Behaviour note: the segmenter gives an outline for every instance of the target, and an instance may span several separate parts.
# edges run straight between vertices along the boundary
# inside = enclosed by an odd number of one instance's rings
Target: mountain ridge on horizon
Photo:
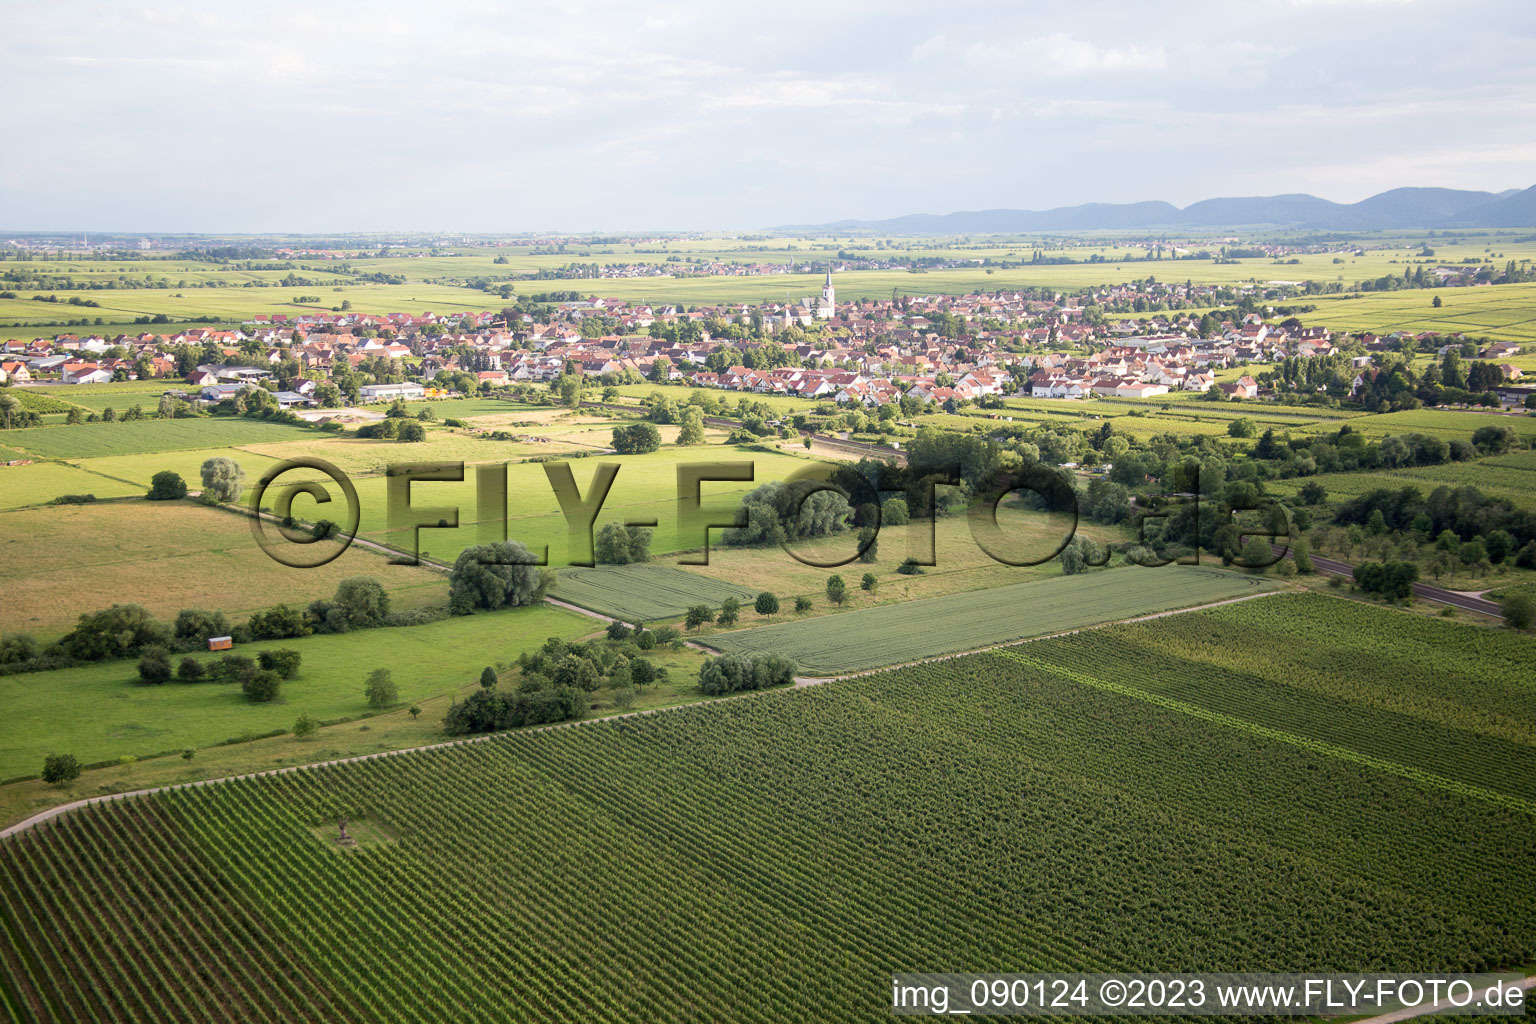
[[[780,225],[777,230],[869,231],[896,234],[1004,234],[1033,232],[1263,226],[1333,230],[1377,230],[1419,228],[1536,227],[1536,186],[1493,192],[1427,187],[1398,187],[1346,205],[1299,192],[1269,196],[1211,198],[1181,208],[1160,200],[1125,203],[1087,203],[1038,211],[1002,208],[941,214],[911,214],[879,220],[848,219],[820,224]]]

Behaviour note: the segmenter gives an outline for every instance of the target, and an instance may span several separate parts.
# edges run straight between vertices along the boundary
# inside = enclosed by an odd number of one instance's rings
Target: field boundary
[[[747,699],[773,693],[786,692],[786,687],[740,693],[698,701],[488,734],[471,738],[445,741],[303,764],[88,797],[48,808],[0,830],[1,842],[63,814],[99,803],[141,797],[159,793],[309,770],[452,747],[495,741],[515,732],[519,734],[583,726],[707,705],[725,700]],[[1294,592],[1284,588],[1214,602],[1159,612],[1133,618],[1108,621],[1058,633],[1027,638],[968,651],[951,653],[908,663],[885,666],[832,677],[797,677],[789,690],[867,676],[930,662],[948,660],[1111,626],[1188,613],[1228,604]],[[548,602],[595,618],[614,621],[606,616],[547,598]],[[689,641],[690,646],[718,654],[700,643]]]

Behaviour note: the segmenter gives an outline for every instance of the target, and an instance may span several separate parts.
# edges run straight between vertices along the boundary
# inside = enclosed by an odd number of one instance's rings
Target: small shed
[[[230,650],[233,645],[231,636],[222,636],[220,637],[213,637],[208,639],[208,650],[213,651],[217,651]]]

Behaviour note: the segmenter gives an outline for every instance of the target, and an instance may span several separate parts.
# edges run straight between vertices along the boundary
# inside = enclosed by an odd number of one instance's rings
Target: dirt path
[[[107,801],[138,797],[160,792],[288,773],[407,754],[434,749],[493,741],[506,734],[493,733],[467,739],[446,741],[267,770],[84,798],[46,809],[0,831],[0,841],[72,810]],[[949,660],[980,652],[1018,645],[1120,624],[1143,621],[1192,612],[1288,592],[1278,590],[1098,624],[1078,629],[910,662],[831,677],[797,677],[794,686],[798,688],[866,676],[912,665]],[[577,727],[623,718],[662,713],[680,708],[697,706],[701,701],[520,729],[524,732]],[[611,617],[547,597],[546,602],[604,621],[614,621]],[[713,699],[718,700],[746,699],[781,691],[761,689]],[[689,646],[711,654],[715,651],[689,640]]]
[[[1375,1016],[1355,1020],[1352,1024],[1391,1024],[1416,1017],[1455,1009],[1455,1005],[1449,998],[1432,1004],[1399,1010]],[[1536,975],[1523,978],[1517,983],[1520,988],[1528,991],[1536,986]]]

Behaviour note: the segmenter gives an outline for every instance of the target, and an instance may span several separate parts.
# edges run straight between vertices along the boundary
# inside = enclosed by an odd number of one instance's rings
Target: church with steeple
[[[835,314],[835,291],[832,281],[831,271],[829,266],[821,293],[820,299],[815,310],[815,314],[818,319],[831,319]]]

